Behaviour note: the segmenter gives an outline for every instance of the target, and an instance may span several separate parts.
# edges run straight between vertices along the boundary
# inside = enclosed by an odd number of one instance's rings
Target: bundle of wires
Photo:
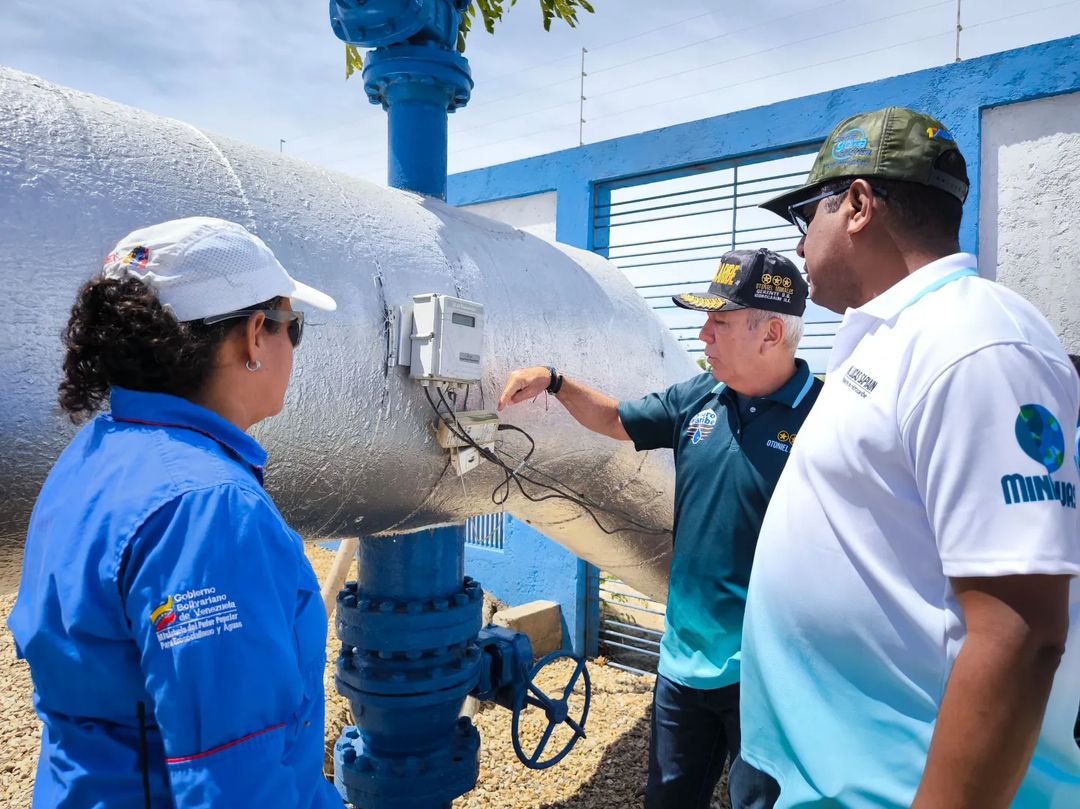
[[[504,479],[492,492],[491,499],[495,505],[502,506],[509,498],[515,485],[523,497],[533,502],[559,499],[568,501],[582,508],[602,532],[609,535],[629,531],[658,535],[669,534],[669,529],[660,529],[637,522],[624,512],[611,510],[528,464],[536,448],[534,440],[525,430],[510,424],[499,424],[498,431],[512,431],[525,436],[529,443],[529,449],[523,458],[519,459],[497,447],[493,451],[477,443],[459,424],[456,415],[441,388],[437,388],[439,404],[433,399],[429,388],[424,387],[425,396],[436,415],[454,436],[476,451],[486,460],[496,465],[504,473]],[[597,515],[598,510],[621,521],[613,527],[606,526]],[[525,483],[545,493],[540,494],[526,490]],[[516,466],[511,467],[503,457],[515,462]],[[521,469],[528,469],[533,476],[523,474]],[[543,478],[550,482],[540,481],[537,477]],[[466,387],[466,404],[469,391]]]

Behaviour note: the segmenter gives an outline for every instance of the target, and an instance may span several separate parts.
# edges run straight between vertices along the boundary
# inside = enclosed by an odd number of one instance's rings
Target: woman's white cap
[[[179,321],[190,321],[243,309],[276,297],[284,297],[324,310],[336,310],[336,302],[328,295],[292,278],[263,241],[239,224],[211,217],[190,217],[165,222],[134,231],[120,241],[104,261],[103,276],[110,278],[134,277],[146,283]]]

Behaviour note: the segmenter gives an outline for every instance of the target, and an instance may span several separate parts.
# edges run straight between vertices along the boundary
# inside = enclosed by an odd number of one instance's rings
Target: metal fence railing
[[[500,513],[481,515],[467,519],[465,523],[465,543],[472,546],[501,551],[504,547],[504,527],[505,523],[504,514]]]
[[[612,667],[642,675],[655,674],[659,660],[660,641],[663,633],[664,606],[631,589],[619,580],[602,573],[599,589],[600,611],[599,651]]]
[[[794,226],[757,207],[762,201],[801,184],[815,157],[811,150],[797,150],[774,155],[757,156],[674,172],[628,178],[599,187],[593,211],[593,250],[609,258],[631,281],[654,311],[695,358],[702,356],[703,347],[697,336],[702,320],[701,314],[680,309],[671,302],[672,294],[707,287],[723,254],[732,249],[766,247],[789,257],[800,269],[803,264],[794,251],[801,236]],[[810,303],[806,315],[806,333],[799,352],[815,373],[824,371],[839,317]]]

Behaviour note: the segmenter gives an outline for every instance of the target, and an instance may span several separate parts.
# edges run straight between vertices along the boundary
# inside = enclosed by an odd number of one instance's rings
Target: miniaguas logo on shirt
[[[1076,508],[1076,488],[1073,483],[1054,479],[1050,476],[1059,470],[1064,463],[1066,442],[1060,423],[1051,412],[1039,404],[1026,404],[1021,406],[1015,425],[1015,435],[1020,447],[1026,455],[1046,469],[1046,474],[1028,475],[1018,472],[1004,475],[1000,478],[1005,505],[1043,501],[1058,501],[1063,508]]]

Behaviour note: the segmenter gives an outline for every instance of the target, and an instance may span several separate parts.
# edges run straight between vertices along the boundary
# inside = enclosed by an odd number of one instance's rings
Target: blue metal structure
[[[389,185],[445,200],[446,193],[447,161],[447,115],[468,103],[473,85],[468,63],[455,49],[462,14],[472,0],[330,0],[330,23],[336,35],[349,44],[374,49],[366,54],[363,74],[365,89],[370,102],[380,104],[389,114]]]
[[[457,717],[467,694],[513,710],[513,745],[523,764],[538,769],[558,763],[583,735],[590,695],[588,673],[581,658],[560,696],[550,697],[531,682],[547,664],[566,654],[554,652],[532,667],[532,647],[527,636],[497,627],[481,628],[482,592],[477,582],[463,575],[464,529],[453,526],[389,538],[360,538],[358,581],[348,583],[337,599],[336,631],[342,642],[335,681],[339,692],[349,699],[356,726],[347,728],[334,747],[335,782],[344,799],[360,809],[449,809],[452,800],[474,787],[478,773],[479,735],[467,717]],[[462,15],[472,0],[329,0],[331,28],[346,43],[367,48],[363,77],[368,100],[382,105],[389,117],[388,185],[445,200],[447,172],[447,115],[468,102],[473,84],[468,64],[455,50]],[[548,724],[536,749],[527,754],[519,740],[519,718],[529,706],[543,711]],[[556,727],[564,722],[573,730],[570,741],[550,759],[542,757]],[[579,718],[570,717],[568,701],[582,676],[586,699]]]
[[[909,105],[947,122],[966,158],[972,183],[961,233],[961,249],[977,253],[982,111],[989,108],[1080,90],[1080,36],[1073,36],[893,77],[613,139],[453,175],[449,181],[448,202],[460,206],[555,191],[557,195],[556,239],[561,242],[589,250],[607,244],[604,228],[594,227],[597,212],[611,202],[608,189],[658,177],[660,173],[689,175],[705,167],[732,160],[772,159],[794,151],[815,150],[836,123],[851,114],[892,105]]]
[[[359,576],[338,594],[335,627],[342,644],[335,678],[338,690],[349,699],[356,726],[347,728],[334,747],[335,783],[344,799],[360,809],[428,809],[447,806],[474,786],[478,773],[479,735],[468,718],[457,716],[467,694],[513,710],[513,745],[523,763],[532,768],[544,768],[559,762],[584,734],[590,695],[588,673],[581,658],[560,694],[549,697],[532,682],[547,664],[570,654],[554,653],[532,666],[533,650],[527,636],[494,626],[481,629],[482,591],[478,583],[463,574],[464,530],[458,526],[424,530],[400,537],[360,539]],[[520,715],[530,707],[543,711],[548,725],[537,747],[529,753],[521,747],[519,731]],[[569,743],[547,760],[543,755],[556,727],[564,722],[573,730]],[[584,702],[579,717],[570,715],[569,701],[579,680],[583,678]]]
[[[504,513],[471,518],[466,521],[465,573],[483,582],[485,591],[503,603],[515,605],[537,600],[553,601],[561,605],[563,640],[562,648],[582,656],[594,657],[598,652],[598,640],[600,636],[599,607],[596,589],[598,570],[526,523]]]

